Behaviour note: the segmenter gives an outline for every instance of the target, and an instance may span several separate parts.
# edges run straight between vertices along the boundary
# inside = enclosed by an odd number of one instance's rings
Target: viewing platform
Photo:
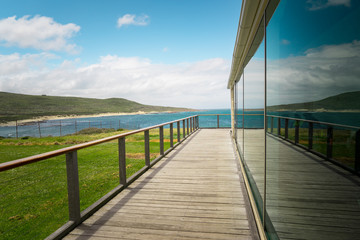
[[[193,134],[180,145],[163,158],[155,165],[103,207],[63,239],[179,239],[258,239],[257,232],[239,168],[234,152],[232,141],[228,129],[200,129]]]
[[[55,184],[48,189],[55,189],[58,197],[63,204],[55,213],[69,214],[67,222],[61,226],[61,221],[56,220],[51,207],[47,211],[52,220],[57,221],[60,228],[51,234],[38,239],[79,239],[259,239],[264,236],[258,230],[260,218],[258,211],[253,214],[254,204],[264,204],[257,201],[266,195],[267,221],[268,232],[282,239],[355,239],[359,236],[360,206],[359,177],[347,168],[321,156],[304,145],[299,144],[299,130],[291,128],[286,124],[277,131],[271,129],[266,135],[266,148],[264,129],[236,129],[238,145],[241,149],[242,161],[239,160],[229,128],[221,128],[218,115],[213,129],[201,128],[198,115],[174,121],[64,148],[41,154],[0,164],[0,170],[4,173],[17,173],[13,169],[33,177],[33,171],[22,166],[35,166],[39,173],[46,174],[52,167],[63,169],[60,181],[55,179],[54,183],[62,185],[62,193]],[[91,184],[84,184],[85,176],[104,171],[91,161],[88,169],[84,169],[85,163],[92,159],[82,150],[92,148],[94,152],[110,146],[112,150],[99,157],[99,165],[104,165],[109,155],[114,154],[114,163],[110,167],[111,171],[101,176],[101,181],[114,181],[115,187],[98,194],[103,188],[99,180]],[[135,173],[131,173],[129,158],[132,154],[131,145],[135,138],[139,147],[144,148],[143,159],[137,160],[144,163]],[[20,189],[18,199],[23,201],[21,207],[30,205],[35,209],[40,208],[34,203],[29,204],[27,199],[39,197],[40,190],[44,188],[37,182],[30,186],[35,191],[28,193],[25,187]],[[10,226],[16,226],[14,219],[21,210],[12,208],[13,202],[3,202],[3,213],[13,217],[7,217]],[[31,228],[33,236],[44,226],[44,222]],[[17,227],[0,229],[9,236]],[[88,195],[97,197],[85,205],[82,200],[87,200]],[[45,205],[57,200],[47,197]],[[285,132],[285,136],[273,134],[272,132]],[[331,153],[331,145],[327,144],[327,153]],[[50,179],[45,174],[44,179],[49,185]],[[111,180],[105,180],[106,175],[112,175]],[[6,181],[10,184],[16,185],[17,181]],[[89,185],[90,193],[83,192]],[[35,223],[35,219],[29,219],[28,223]],[[8,187],[9,194],[13,194],[12,188]],[[17,240],[19,232],[12,235]],[[248,195],[249,183],[252,195]],[[295,132],[294,142],[290,137]],[[318,144],[318,139],[314,137],[314,143]],[[47,159],[49,164],[42,165]],[[59,177],[53,173],[52,178]],[[46,206],[40,202],[39,207]],[[266,156],[266,171],[264,166]],[[266,194],[264,185],[266,179]]]

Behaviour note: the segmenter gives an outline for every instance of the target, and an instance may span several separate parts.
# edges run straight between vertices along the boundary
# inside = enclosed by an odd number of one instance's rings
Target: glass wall
[[[237,137],[238,147],[241,153],[244,165],[255,200],[261,216],[263,216],[264,198],[264,171],[264,158],[265,154],[264,149],[264,109],[264,72],[265,68],[264,61],[264,43],[263,39],[264,31],[264,27],[258,29],[252,46],[246,58],[247,63],[240,80],[236,83],[237,93],[237,99],[238,123],[237,127],[238,132]],[[264,26],[264,22],[262,21],[262,25]]]
[[[299,1],[281,0],[267,27],[267,77],[268,115],[290,117],[295,119],[290,119],[273,117],[280,131],[281,139],[286,139],[306,148],[298,148],[279,139],[278,134],[267,136],[267,180],[266,209],[276,232],[279,238],[312,239],[360,239],[360,234],[360,196],[359,177],[337,166],[343,164],[354,169],[355,139],[356,128],[324,124],[320,122],[359,126],[359,108],[355,106],[360,98],[360,81],[360,14],[359,1]],[[310,124],[311,126],[312,150],[319,155],[329,158],[333,163],[308,152]],[[354,122],[349,121],[354,116]],[[302,121],[311,120],[315,122]]]
[[[265,20],[261,23],[246,59],[241,79],[237,83],[237,125],[238,131],[237,140],[242,159],[263,224],[264,229],[269,239],[360,239],[360,94],[360,1],[350,0],[335,1],[289,0],[273,1],[269,3],[267,10],[265,36],[264,32]],[[263,121],[259,129],[250,127],[254,124],[249,109],[265,112],[267,126],[265,131]],[[266,106],[264,106],[264,96],[266,96]]]

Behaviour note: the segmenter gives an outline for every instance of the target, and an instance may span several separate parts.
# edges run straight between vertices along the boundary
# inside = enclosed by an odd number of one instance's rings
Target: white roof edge
[[[256,32],[261,21],[267,5],[270,0],[243,0],[242,4],[240,17],[234,49],[231,69],[228,81],[228,89],[232,88],[235,82],[239,80],[242,73],[242,66],[256,34]]]

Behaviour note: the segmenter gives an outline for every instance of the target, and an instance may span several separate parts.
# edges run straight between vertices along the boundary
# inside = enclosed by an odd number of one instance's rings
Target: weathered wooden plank
[[[250,209],[246,210],[246,205],[242,190],[232,144],[228,130],[201,130],[186,140],[157,164],[77,228],[70,233],[65,239],[209,239],[250,239],[257,238],[250,226],[248,216]]]

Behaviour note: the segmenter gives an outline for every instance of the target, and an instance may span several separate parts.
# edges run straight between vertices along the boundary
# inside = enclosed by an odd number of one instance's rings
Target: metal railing
[[[277,136],[286,140],[311,152],[314,154],[332,162],[333,163],[340,166],[345,169],[360,176],[360,127],[349,126],[349,125],[336,124],[325,122],[310,120],[295,118],[272,115],[267,115],[268,123],[270,119],[270,125],[268,128],[268,133]],[[334,155],[334,141],[336,140],[334,134],[334,130],[350,130],[356,133],[349,137],[352,138],[354,142],[354,146],[352,155],[354,156],[354,160],[352,166],[346,165],[338,160]],[[326,136],[323,137],[326,139],[326,146],[325,153],[322,153],[314,149],[314,134],[315,130],[322,131],[326,131]],[[300,127],[301,123],[305,123],[303,128],[307,128],[307,144],[300,144]],[[294,121],[293,127],[294,133],[293,139],[289,139],[289,121]],[[276,129],[277,128],[276,132],[274,132],[274,119],[277,119]],[[281,133],[283,128],[283,134]],[[314,126],[318,126],[317,128]]]
[[[202,128],[231,128],[231,114],[198,114],[200,120],[199,121],[199,127]],[[255,114],[246,113],[242,114],[236,114],[239,119],[239,116],[245,116],[250,117],[263,116],[263,114]],[[251,128],[263,128],[263,123],[258,123],[254,126],[250,127]],[[207,120],[203,119],[207,117],[209,117]],[[249,120],[250,123],[253,120]],[[241,122],[243,121],[242,119]],[[249,121],[244,121],[247,122]]]
[[[231,126],[231,120],[230,118],[231,114],[199,114],[196,116],[199,116],[199,124],[201,128],[230,128]],[[226,121],[224,124],[224,120],[221,125],[220,119],[220,116],[225,116],[229,117],[229,121]],[[205,119],[204,121],[205,117],[209,117],[209,118],[206,122]],[[217,119],[212,120],[214,116]],[[202,118],[203,120],[201,120]]]
[[[85,143],[72,146],[49,152],[0,164],[0,172],[5,171],[23,166],[61,155],[66,155],[66,161],[67,187],[68,199],[69,221],[64,225],[48,237],[48,239],[60,239],[68,233],[97,210],[139,177],[157,162],[199,128],[199,120],[197,115],[185,118],[125,133]],[[82,212],[80,210],[79,177],[78,160],[77,154],[78,150],[86,148],[118,139],[119,181],[119,185]],[[132,135],[144,132],[145,166],[128,178],[126,176],[126,143],[125,138]],[[149,130],[159,128],[160,156],[150,162]],[[170,132],[170,148],[164,152],[164,126],[169,124]],[[176,125],[177,133],[177,143],[174,145],[174,125]]]

